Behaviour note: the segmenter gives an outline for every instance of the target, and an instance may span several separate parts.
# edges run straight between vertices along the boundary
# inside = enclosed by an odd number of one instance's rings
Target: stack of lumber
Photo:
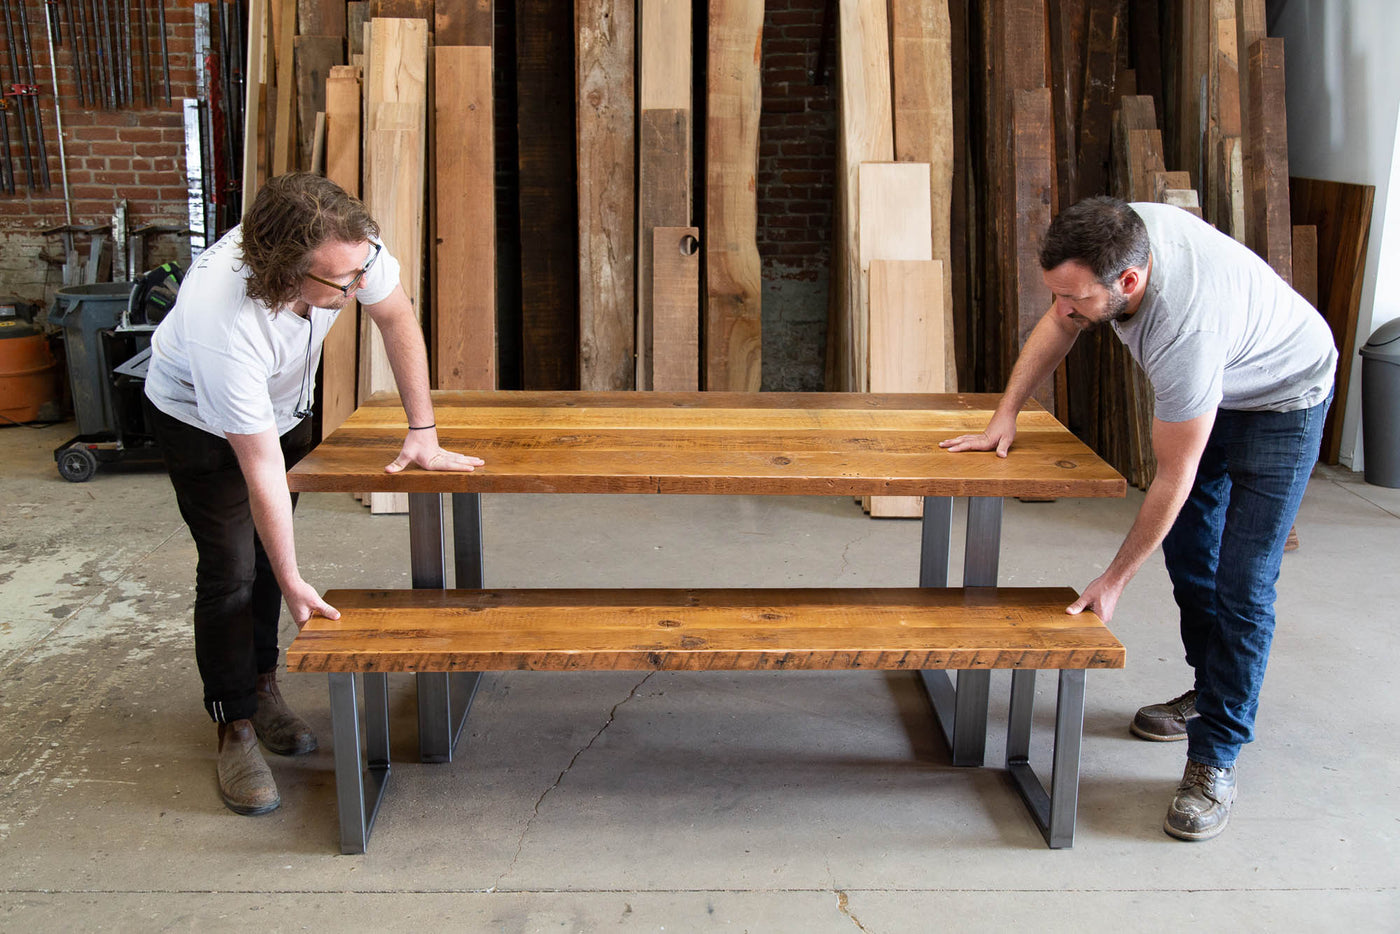
[[[1250,246],[1289,282],[1294,275],[1281,41],[1264,36],[1264,0],[987,0],[954,4],[954,70],[969,74],[968,93],[955,100],[955,124],[969,129],[957,143],[967,178],[955,178],[953,213],[964,222],[973,247],[952,300],[963,388],[994,391],[1003,388],[1021,344],[1051,301],[1040,282],[1039,239],[1052,214],[1086,197],[1108,193],[1132,201],[1161,201],[1189,210]],[[1057,378],[1038,389],[1035,396],[1138,487],[1146,488],[1156,472],[1151,449],[1152,392],[1144,377],[1111,333],[1083,334]]]
[[[756,240],[764,5],[756,0],[517,1],[498,21],[492,3],[443,0],[251,0],[250,88],[249,178],[298,167],[321,170],[366,200],[404,268],[404,283],[428,335],[434,383],[440,388],[758,390],[762,379],[762,273]],[[1298,230],[1290,215],[1281,41],[1264,36],[1263,0],[838,0],[831,10],[838,139],[826,375],[829,390],[885,392],[1001,391],[1032,327],[1052,301],[1038,266],[1044,232],[1055,212],[1085,197],[1106,193],[1179,205],[1241,240],[1315,297],[1341,335],[1353,302],[1357,235],[1325,220],[1329,195],[1292,192],[1313,207]],[[1152,481],[1152,389],[1111,334],[1084,334],[1064,367],[1034,392],[1037,399],[1140,487]],[[366,393],[393,386],[375,329],[349,312],[326,346],[323,427],[333,429]],[[872,515],[918,515],[918,500],[869,502]],[[518,181],[518,202],[497,213],[497,172]],[[499,35],[511,60],[504,70],[493,44]]]

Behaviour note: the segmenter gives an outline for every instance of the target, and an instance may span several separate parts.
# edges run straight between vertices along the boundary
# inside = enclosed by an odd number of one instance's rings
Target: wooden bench
[[[479,672],[493,670],[919,670],[951,748],[957,693],[946,670],[1013,669],[1006,767],[1050,848],[1072,846],[1076,811],[1086,668],[1123,668],[1125,649],[1093,613],[1069,616],[1063,610],[1078,597],[1070,588],[899,588],[887,589],[507,590],[343,590],[327,592],[325,599],[343,613],[339,621],[313,617],[287,651],[289,671],[329,673],[334,754],[342,853],[363,853],[390,774],[386,674],[394,672],[459,673],[454,734],[460,732]],[[1035,670],[1060,670],[1052,779],[1047,792],[1029,766]],[[361,755],[360,715],[354,676],[364,675],[366,756]]]

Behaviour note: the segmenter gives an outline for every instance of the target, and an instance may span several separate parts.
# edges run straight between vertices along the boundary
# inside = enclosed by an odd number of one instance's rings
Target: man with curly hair
[[[277,687],[278,625],[283,599],[299,628],[313,615],[340,616],[298,572],[292,520],[296,497],[289,490],[285,473],[313,447],[310,415],[322,343],[342,308],[357,298],[379,328],[410,425],[399,456],[384,469],[391,474],[412,465],[431,470],[471,471],[484,461],[441,449],[436,433],[422,330],[399,280],[399,264],[378,237],[379,228],[362,203],[319,175],[297,173],[268,180],[239,224],[197,258],[183,282],[174,307],[154,332],[146,389],[150,414],[182,513],[198,552],[194,614],[195,649],[206,709],[218,725],[218,782],[223,803],[238,814],[262,814],[277,808],[281,798],[257,741],[276,754],[298,755],[317,748],[310,726],[288,708]]]
[[[1318,456],[1322,427],[1331,399],[1337,352],[1323,318],[1250,249],[1177,207],[1097,197],[1080,202],[1061,213],[1050,226],[1039,258],[1045,283],[1055,297],[1021,350],[1001,402],[984,432],[942,441],[945,449],[991,451],[1004,458],[1012,446],[1019,409],[1064,358],[1081,332],[1109,326],[1147,373],[1154,389],[1153,450],[1158,469],[1123,544],[1104,572],[1088,584],[1068,613],[1091,609],[1107,623],[1125,586],[1160,544],[1173,585],[1186,661],[1195,673],[1192,689],[1170,701],[1140,708],[1129,727],[1136,736],[1153,741],[1187,741],[1187,763],[1162,825],[1167,834],[1188,841],[1208,840],[1224,831],[1236,796],[1236,757],[1251,739],[1275,624],[1275,588],[1286,540]]]

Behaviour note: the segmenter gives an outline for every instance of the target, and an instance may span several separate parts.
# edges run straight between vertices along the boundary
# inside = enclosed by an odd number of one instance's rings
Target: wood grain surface
[[[297,491],[514,492],[1112,497],[1125,495],[1125,480],[1037,404],[1020,413],[1016,443],[1007,459],[988,452],[949,453],[937,447],[938,441],[984,428],[1000,396],[964,394],[517,392],[434,391],[437,434],[446,448],[479,455],[487,464],[473,473],[428,472],[414,467],[390,476],[382,470],[399,451],[406,427],[403,410],[393,393],[377,394],[289,473],[290,488]]]
[[[288,670],[301,672],[542,670],[1013,669],[1123,668],[1126,650],[1092,612],[1070,617],[1064,610],[1078,596],[1071,588],[891,588],[887,589],[474,590],[329,591],[325,598],[343,613],[339,620],[312,618],[287,651]]]

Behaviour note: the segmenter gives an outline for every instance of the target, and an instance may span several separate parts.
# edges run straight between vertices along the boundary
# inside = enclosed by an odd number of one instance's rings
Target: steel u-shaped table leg
[[[420,760],[429,763],[450,762],[479,683],[480,672],[417,673],[417,686]],[[441,493],[409,493],[409,512],[412,580],[414,588],[444,588],[446,581],[446,556]],[[480,494],[453,494],[454,565],[457,587],[478,588],[482,586],[482,564]]]
[[[971,768],[984,763],[990,688],[990,672],[986,670],[962,670],[957,673],[956,689],[947,673],[938,669],[919,672],[956,765]],[[997,586],[1003,501],[1000,497],[971,497],[968,502],[964,563],[964,586]],[[948,497],[924,497],[924,508],[920,583],[921,587],[947,587],[951,542],[952,499]]]
[[[1030,766],[1029,757],[1034,695],[1035,670],[1013,671],[1010,713],[1007,738],[1007,768],[1016,787],[1050,848],[1067,848],[1072,846],[1075,832],[1085,699],[1085,669],[1066,669],[1059,672],[1051,785],[1048,793]]]
[[[329,682],[337,804],[342,854],[359,854],[364,852],[386,790],[390,773],[387,700],[387,675],[380,673],[364,674],[366,721],[364,751],[367,761],[362,759],[359,711],[354,672],[336,672],[329,674]]]

